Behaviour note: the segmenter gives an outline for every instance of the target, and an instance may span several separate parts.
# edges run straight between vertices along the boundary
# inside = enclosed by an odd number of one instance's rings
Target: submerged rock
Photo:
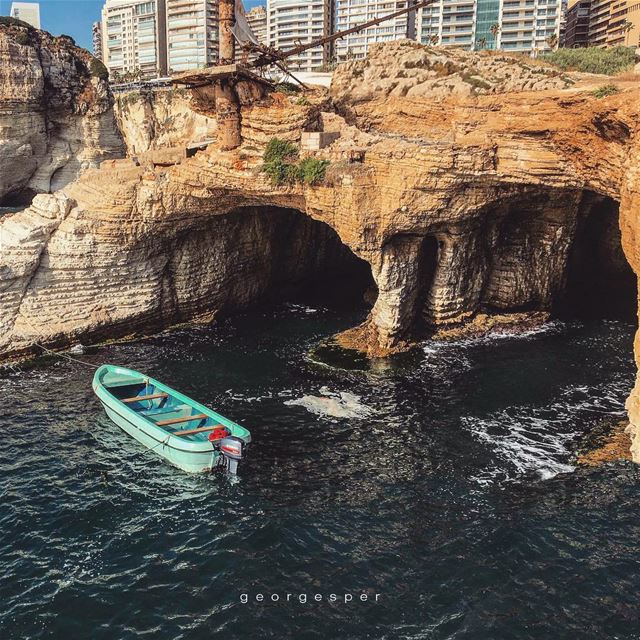
[[[295,406],[301,406],[305,408],[310,412],[322,416],[327,416],[337,418],[363,418],[371,415],[373,411],[371,408],[361,403],[359,396],[346,392],[332,392],[324,386],[320,391],[323,395],[318,396],[310,395],[306,395],[301,398],[293,400],[285,401],[284,405]]]
[[[630,427],[628,421],[622,421],[615,425],[606,434],[602,435],[596,440],[585,450],[578,455],[576,460],[579,465],[592,466],[599,466],[605,463],[632,459],[630,448],[631,444]]]

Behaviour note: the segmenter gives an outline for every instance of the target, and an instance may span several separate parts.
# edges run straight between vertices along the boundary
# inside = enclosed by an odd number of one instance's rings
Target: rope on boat
[[[54,351],[36,342],[32,343],[47,352],[52,355],[67,359],[67,360],[81,364],[90,367],[94,369],[98,369],[101,365],[98,365],[74,358],[65,354]]]
[[[100,366],[69,356],[65,354],[54,351],[48,348],[37,342],[33,342],[34,345],[40,348],[47,353],[74,362],[90,367],[97,370]],[[25,316],[23,319],[29,326],[32,330],[37,336],[37,330]]]

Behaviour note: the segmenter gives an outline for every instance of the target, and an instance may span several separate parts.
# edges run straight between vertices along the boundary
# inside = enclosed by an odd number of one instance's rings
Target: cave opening
[[[482,212],[482,217],[467,227],[445,227],[418,240],[415,273],[416,301],[414,318],[417,335],[431,327],[441,328],[461,326],[469,319],[477,319],[480,324],[484,317],[503,316],[501,322],[537,322],[540,312],[567,319],[619,319],[636,323],[637,307],[637,280],[623,252],[619,224],[619,204],[611,198],[591,191],[540,189],[535,188],[504,198]],[[521,314],[532,314],[528,319]]]
[[[426,235],[422,240],[419,248],[418,257],[418,287],[416,302],[416,308],[418,312],[416,315],[415,328],[418,333],[425,332],[431,325],[432,320],[430,312],[429,298],[431,293],[438,263],[439,245],[440,243],[435,235]]]
[[[273,222],[271,246],[272,255],[271,278],[263,299],[279,302],[286,301],[337,308],[373,307],[377,295],[377,291],[369,263],[355,255],[351,249],[343,243],[336,231],[327,224],[292,209],[267,208],[260,212]]]
[[[296,209],[268,206],[249,206],[235,209],[223,215],[203,215],[184,219],[182,230],[176,230],[169,252],[170,259],[163,272],[162,296],[159,302],[164,309],[175,309],[174,317],[185,320],[199,313],[215,310],[226,315],[250,307],[288,302],[347,310],[366,309],[374,304],[377,292],[369,263],[355,255],[341,240],[336,231],[324,222],[315,220]]]
[[[585,192],[579,206],[574,238],[568,255],[564,291],[553,311],[560,316],[574,316],[592,319],[619,319],[636,321],[637,311],[637,286],[636,277],[623,252],[619,222],[619,204],[611,198],[590,192]]]

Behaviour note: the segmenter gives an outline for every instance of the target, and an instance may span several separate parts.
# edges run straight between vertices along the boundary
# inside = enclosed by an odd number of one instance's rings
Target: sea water
[[[492,638],[636,638],[640,632],[637,596],[640,585],[640,499],[638,467],[624,461],[593,468],[576,468],[575,451],[584,436],[604,423],[621,420],[635,370],[632,358],[633,325],[618,321],[556,322],[524,335],[424,345],[414,353],[371,366],[343,353],[339,364],[323,356],[323,339],[364,319],[362,312],[284,305],[224,320],[212,326],[169,332],[153,339],[89,349],[79,358],[93,364],[114,363],[144,371],[251,429],[253,442],[235,483],[221,475],[191,476],[171,467],[109,422],[91,391],[92,369],[77,363],[49,358],[1,371],[0,382],[3,411],[0,462],[0,638],[303,638]]]

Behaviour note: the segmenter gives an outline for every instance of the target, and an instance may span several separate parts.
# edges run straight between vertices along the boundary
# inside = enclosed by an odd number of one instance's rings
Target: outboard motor
[[[238,463],[243,458],[244,441],[238,437],[234,436],[228,436],[219,441],[219,447],[224,459],[224,465],[229,474],[237,474]]]

